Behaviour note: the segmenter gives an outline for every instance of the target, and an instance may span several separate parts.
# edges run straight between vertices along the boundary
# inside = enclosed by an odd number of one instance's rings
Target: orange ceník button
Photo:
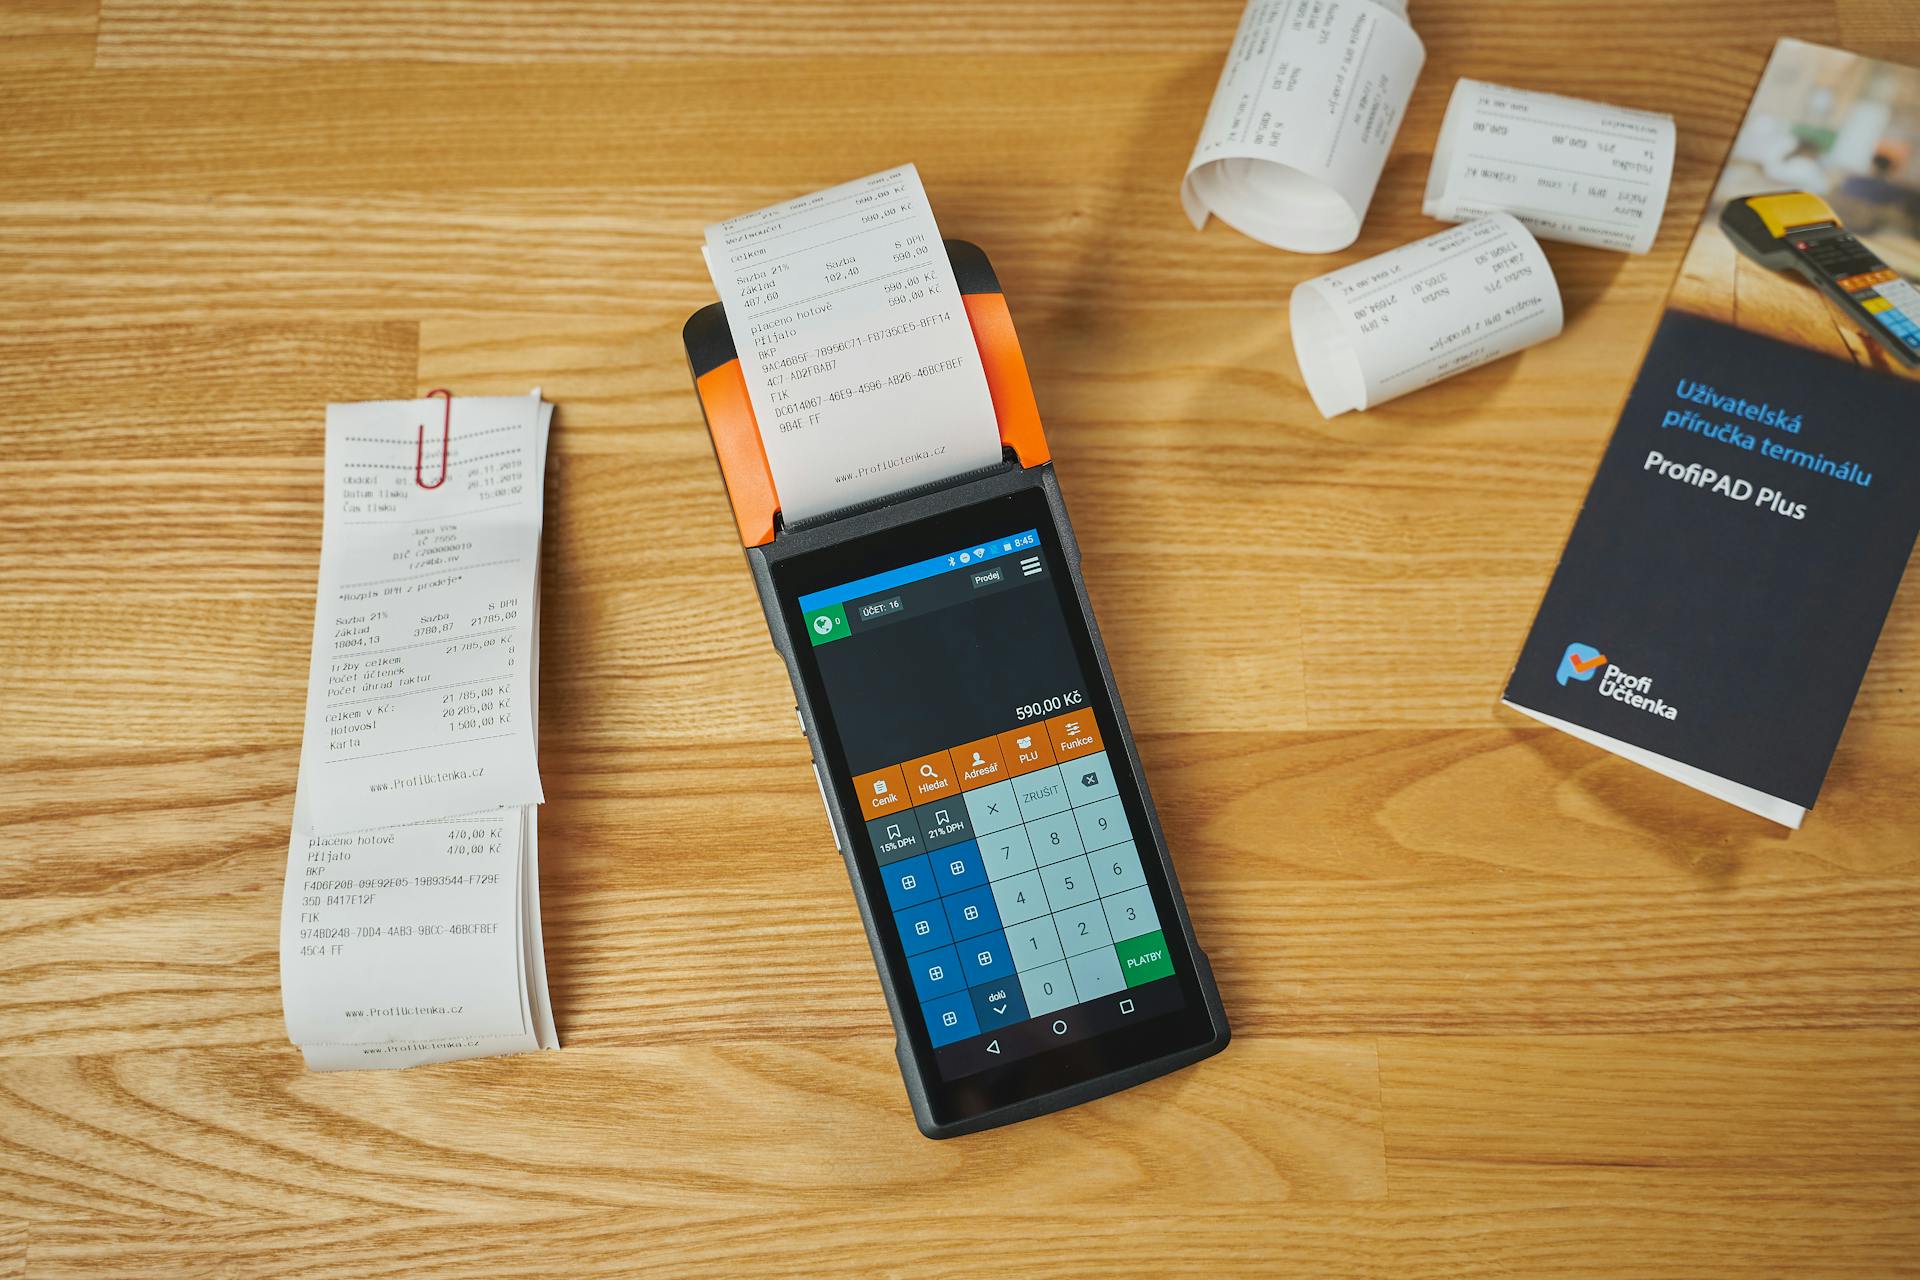
[[[959,789],[952,762],[946,751],[941,751],[906,762],[903,767],[912,802],[916,805],[955,794]]]
[[[1010,776],[1019,776],[1055,763],[1052,748],[1043,724],[1036,724],[999,734],[998,738]]]
[[[1044,723],[1057,758],[1062,762],[1101,751],[1104,744],[1091,710],[1053,717]]]
[[[951,749],[951,755],[957,768],[960,786],[963,791],[1001,781],[1009,776],[997,737],[989,737]]]
[[[897,765],[855,777],[854,783],[863,820],[869,820],[909,808],[913,802],[908,792],[901,767]]]

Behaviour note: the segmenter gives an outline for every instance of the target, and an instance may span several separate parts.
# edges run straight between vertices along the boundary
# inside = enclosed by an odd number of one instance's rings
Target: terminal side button
[[[824,782],[816,760],[810,760],[810,766],[814,775],[825,815],[828,819],[830,832],[834,839],[836,851],[843,852],[838,837],[837,826],[833,819],[833,814],[825,792]]]

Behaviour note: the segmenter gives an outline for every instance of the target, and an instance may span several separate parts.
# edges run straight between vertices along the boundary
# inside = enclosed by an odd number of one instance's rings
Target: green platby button
[[[1172,975],[1174,970],[1162,932],[1157,930],[1136,938],[1114,944],[1127,985],[1131,988]]]
[[[847,637],[850,633],[843,606],[838,603],[824,608],[807,612],[803,617],[812,646],[816,646]]]

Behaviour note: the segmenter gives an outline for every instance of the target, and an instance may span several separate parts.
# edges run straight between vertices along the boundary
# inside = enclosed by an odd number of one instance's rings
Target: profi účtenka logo
[[[1577,642],[1567,645],[1556,674],[1557,682],[1564,687],[1571,680],[1589,681],[1593,679],[1597,670],[1608,661],[1605,655],[1592,646]]]
[[[1653,681],[1651,676],[1630,674],[1593,646],[1577,642],[1567,645],[1555,675],[1559,685],[1566,686],[1571,681],[1591,682],[1603,666],[1607,669],[1598,682],[1598,696],[1621,702],[1652,715],[1671,721],[1678,718],[1677,708],[1652,694]]]

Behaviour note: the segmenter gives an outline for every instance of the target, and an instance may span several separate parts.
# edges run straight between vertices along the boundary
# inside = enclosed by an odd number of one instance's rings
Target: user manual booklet
[[[1772,820],[1797,828],[1815,800],[1920,530],[1920,234],[1920,71],[1786,39],[1777,45],[1689,249],[1666,311],[1512,673],[1503,700],[1523,713]]]

